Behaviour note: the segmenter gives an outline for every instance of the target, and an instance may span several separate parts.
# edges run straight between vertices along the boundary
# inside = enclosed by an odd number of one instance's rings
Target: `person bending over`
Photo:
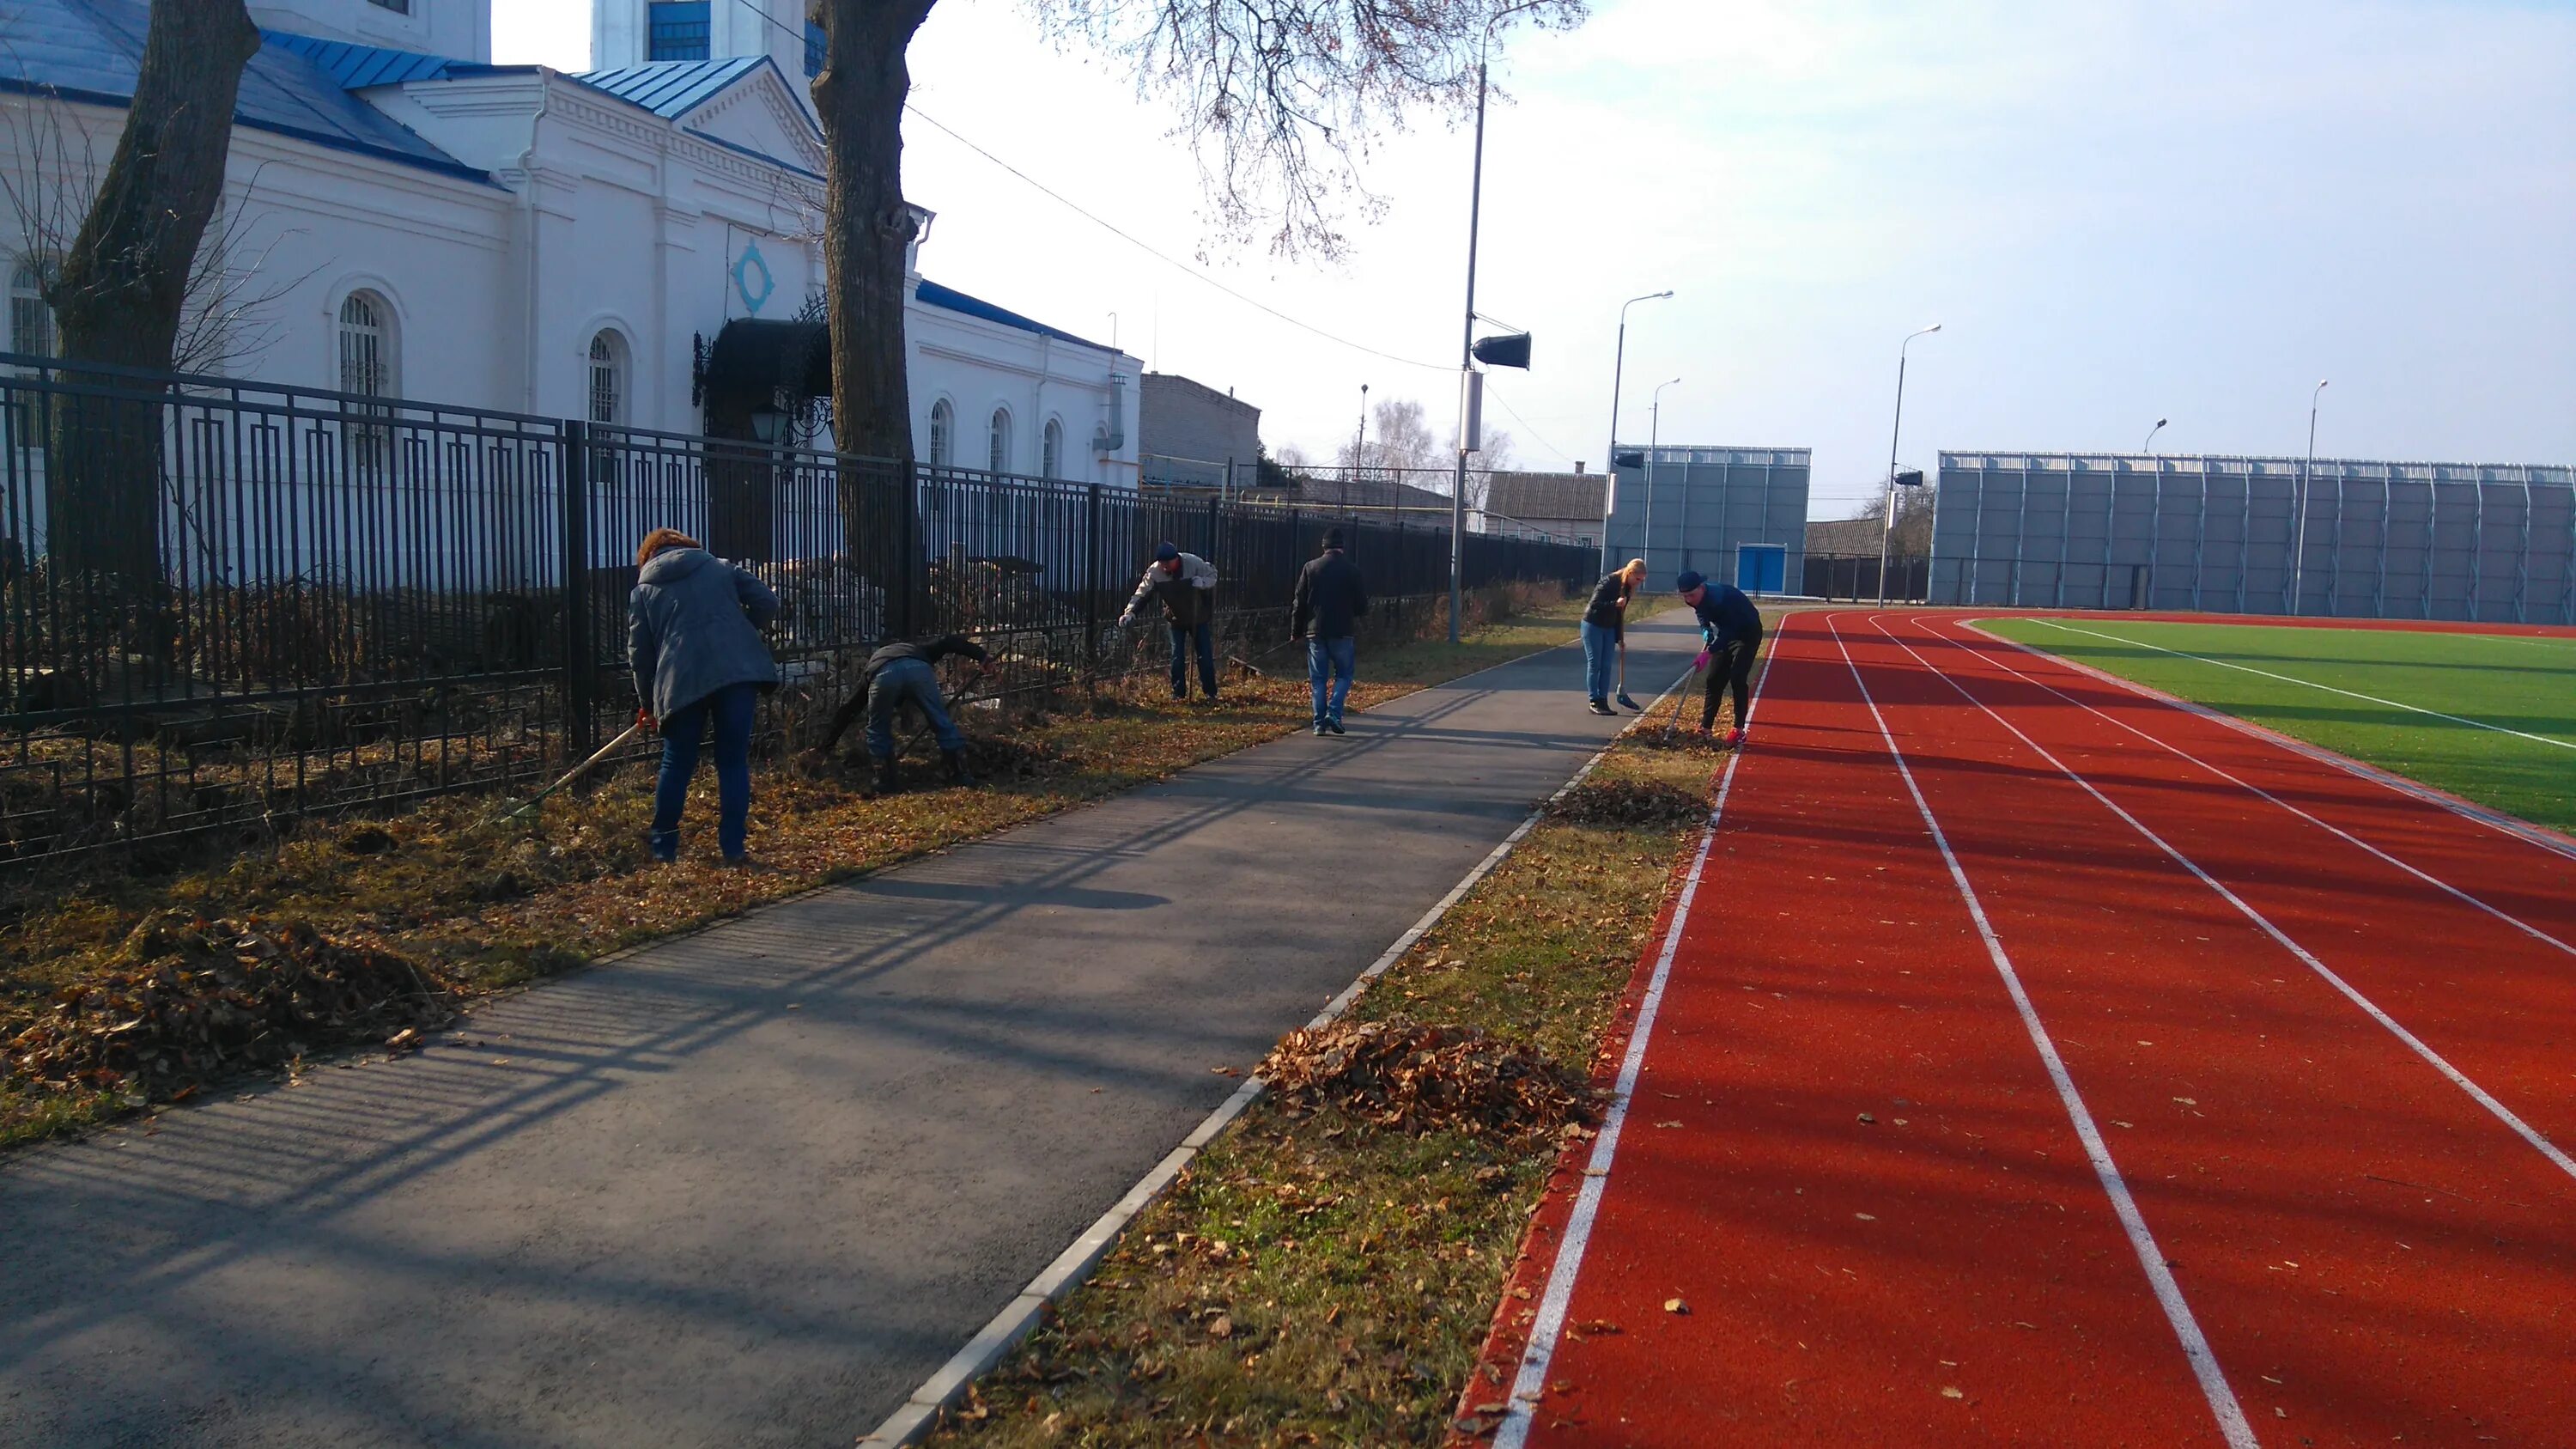
[[[1747,733],[1751,671],[1764,635],[1763,620],[1747,595],[1731,585],[1709,581],[1696,571],[1685,571],[1675,580],[1684,602],[1692,606],[1702,631],[1704,648],[1694,665],[1707,671],[1700,731],[1704,734],[1712,730],[1718,706],[1720,678],[1724,679],[1733,704],[1733,725],[1723,741],[1730,746],[1741,745]]]
[[[962,786],[975,783],[965,766],[965,740],[948,715],[935,666],[950,655],[963,655],[982,665],[990,661],[988,650],[963,636],[952,634],[924,643],[897,643],[882,647],[868,656],[859,687],[835,714],[817,753],[827,755],[864,710],[867,748],[878,773],[877,791],[888,795],[899,789],[894,726],[899,709],[908,702],[916,707],[935,733],[949,782]]]

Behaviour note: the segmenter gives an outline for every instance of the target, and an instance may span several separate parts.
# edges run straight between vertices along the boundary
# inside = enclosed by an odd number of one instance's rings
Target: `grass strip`
[[[1171,703],[1159,678],[1023,706],[1007,719],[975,709],[960,713],[987,782],[975,790],[932,788],[918,759],[905,766],[912,789],[890,798],[868,798],[865,766],[812,769],[777,760],[755,770],[751,844],[758,868],[732,871],[712,865],[715,804],[711,772],[701,771],[685,817],[690,852],[675,866],[655,866],[646,850],[652,771],[631,766],[549,801],[536,821],[494,827],[495,796],[446,796],[390,817],[308,822],[263,852],[204,854],[194,866],[132,874],[101,858],[23,868],[0,885],[0,1049],[30,1025],[60,993],[111,983],[134,964],[129,944],[149,920],[293,923],[354,947],[398,953],[458,999],[508,990],[631,946],[702,927],[756,906],[912,859],[1167,777],[1190,766],[1295,732],[1310,720],[1308,689],[1292,653],[1279,653],[1296,672],[1230,683],[1218,705]],[[1456,645],[1434,638],[1364,652],[1351,706],[1360,709],[1567,641],[1581,606],[1528,592],[1483,600],[1484,623]],[[28,1079],[15,1056],[0,1062],[0,1148],[93,1125],[148,1105],[149,1095],[130,1082],[62,1091]]]
[[[1244,1444],[1438,1445],[1446,1437],[1526,1226],[1558,1157],[1563,1132],[1379,1126],[1365,1103],[1297,1103],[1266,1092],[1147,1209],[1055,1316],[952,1409],[929,1442],[950,1446]],[[1468,1027],[1584,1076],[1643,949],[1676,864],[1705,814],[1711,777],[1723,756],[1693,739],[1660,748],[1660,720],[1623,735],[1591,777],[1553,806],[1510,856],[1355,1003],[1347,1020]]]
[[[2576,639],[2404,630],[2085,619],[1994,619],[1980,625],[1992,633],[2204,705],[2538,824],[2576,831],[2576,730]],[[2415,707],[2394,708],[2355,694]]]

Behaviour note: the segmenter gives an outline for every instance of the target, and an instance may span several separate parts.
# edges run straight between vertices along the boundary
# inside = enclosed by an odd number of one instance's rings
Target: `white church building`
[[[819,336],[810,306],[822,291],[822,141],[804,87],[810,61],[804,0],[594,0],[594,70],[581,74],[490,62],[490,0],[252,0],[267,41],[243,77],[228,168],[224,263],[253,307],[229,325],[207,366],[243,379],[697,435],[749,436],[761,419],[712,405],[706,359],[766,338]],[[934,464],[1132,486],[1137,476],[1137,359],[920,276],[916,243],[906,315],[915,455]],[[69,238],[122,127],[148,25],[149,0],[9,0],[0,9],[0,159],[9,171],[0,238],[10,282],[8,351],[45,355],[54,343],[40,280]]]

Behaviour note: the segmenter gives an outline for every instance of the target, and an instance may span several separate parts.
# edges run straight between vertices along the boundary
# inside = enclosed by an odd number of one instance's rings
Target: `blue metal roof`
[[[1117,350],[1071,333],[1036,321],[1023,315],[924,278],[918,285],[916,296],[924,304],[1111,353]]]
[[[583,73],[571,78],[668,119],[677,119],[765,65],[775,70],[766,56],[693,61],[664,61]]]
[[[130,103],[149,22],[149,0],[10,0],[5,45],[0,45],[0,89],[57,95],[66,100],[121,107]],[[354,95],[324,65],[285,42],[294,38],[272,35],[244,71],[236,104],[236,124],[335,148],[489,183],[488,174],[458,161]]]
[[[309,58],[345,90],[426,80],[441,80],[457,74],[486,71],[489,67],[432,55],[328,40],[265,30],[267,44]]]

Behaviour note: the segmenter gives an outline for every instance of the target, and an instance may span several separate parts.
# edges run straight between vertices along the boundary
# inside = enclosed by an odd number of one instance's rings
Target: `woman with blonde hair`
[[[779,674],[760,632],[780,611],[777,596],[752,573],[713,556],[684,532],[663,526],[647,534],[636,551],[639,579],[630,599],[630,663],[639,700],[639,721],[661,732],[664,744],[650,837],[651,853],[664,863],[677,859],[681,813],[705,736],[712,725],[719,796],[718,844],[727,865],[744,864],[750,794],[748,752],[759,693],[777,688]]]
[[[1633,559],[1623,567],[1604,575],[1596,587],[1581,623],[1590,711],[1598,716],[1615,714],[1608,701],[1613,685],[1613,665],[1624,657],[1624,611],[1645,577],[1646,567],[1642,559]],[[1632,710],[1641,709],[1625,691],[1623,679],[1618,694],[1618,703]]]

